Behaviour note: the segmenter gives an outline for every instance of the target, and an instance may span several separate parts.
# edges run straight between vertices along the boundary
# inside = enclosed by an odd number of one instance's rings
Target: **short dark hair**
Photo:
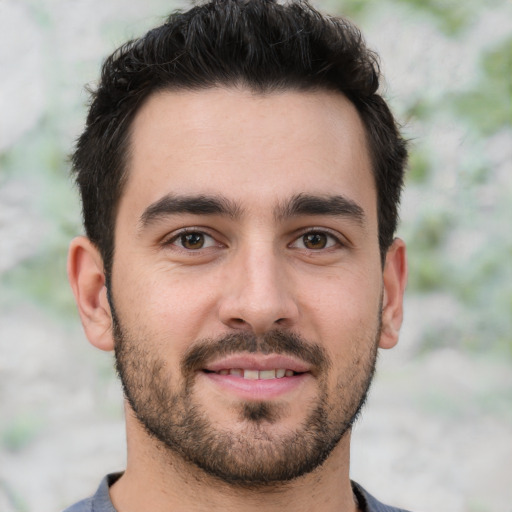
[[[81,195],[83,218],[86,234],[101,252],[107,279],[111,271],[114,249],[114,229],[118,203],[126,180],[130,146],[130,130],[134,117],[145,100],[156,91],[179,89],[195,90],[219,86],[245,86],[257,92],[328,89],[341,92],[355,105],[365,127],[377,191],[379,242],[382,262],[394,236],[407,153],[406,146],[391,112],[383,98],[378,93],[380,72],[376,54],[367,48],[359,30],[345,18],[322,15],[305,1],[291,1],[284,5],[274,0],[212,0],[189,10],[171,14],[163,25],[150,31],[144,36],[126,43],[107,58],[103,65],[100,83],[91,95],[92,99],[84,131],[78,140],[72,159],[73,169]]]

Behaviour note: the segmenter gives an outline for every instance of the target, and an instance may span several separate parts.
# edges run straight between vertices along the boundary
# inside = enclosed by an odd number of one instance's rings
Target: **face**
[[[362,124],[353,106],[342,95],[332,92],[285,92],[262,95],[236,89],[213,89],[194,92],[165,92],[152,96],[137,114],[133,127],[129,175],[118,210],[111,288],[117,364],[130,406],[154,442],[162,444],[171,456],[177,456],[228,482],[254,486],[298,477],[320,465],[350,427],[365,397],[372,375],[379,342],[383,284],[378,242],[376,195]]]

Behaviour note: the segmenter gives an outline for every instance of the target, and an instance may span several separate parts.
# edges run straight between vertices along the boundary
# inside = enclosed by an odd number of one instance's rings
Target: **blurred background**
[[[399,347],[380,355],[378,372],[368,405],[355,429],[352,456],[352,477],[385,502],[423,512],[512,512],[512,4],[511,0],[327,0],[314,4],[329,12],[346,14],[361,27],[370,46],[379,52],[386,81],[382,89],[403,125],[403,131],[411,143],[411,159],[398,234],[409,243],[410,278],[406,299],[406,316]],[[41,512],[58,510],[93,492],[104,474],[124,468],[125,446],[121,393],[114,373],[112,356],[90,348],[82,333],[64,270],[69,239],[81,232],[79,200],[69,176],[67,157],[84,123],[87,98],[83,84],[95,85],[102,59],[123,42],[162,22],[167,12],[185,3],[159,0],[132,2],[117,0],[0,0],[0,512]]]

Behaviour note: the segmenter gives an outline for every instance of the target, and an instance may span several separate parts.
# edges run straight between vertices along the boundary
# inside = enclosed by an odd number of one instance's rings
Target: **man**
[[[75,238],[70,247],[68,273],[89,342],[103,350],[115,350],[117,368],[125,392],[128,457],[126,471],[105,478],[94,496],[72,507],[69,511],[161,511],[300,510],[329,512],[391,511],[349,478],[350,429],[364,402],[374,371],[377,348],[392,348],[398,340],[407,270],[404,242],[393,237],[407,151],[387,105],[377,93],[379,74],[374,54],[365,48],[358,30],[345,20],[324,17],[304,2],[284,6],[269,0],[215,0],[169,17],[165,25],[124,46],[107,59],[72,161],[82,199],[86,237]]]

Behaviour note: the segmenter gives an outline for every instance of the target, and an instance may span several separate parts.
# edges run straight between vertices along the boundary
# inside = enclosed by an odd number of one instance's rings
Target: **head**
[[[298,1],[283,5],[273,1],[215,0],[182,13],[172,14],[163,25],[122,46],[105,61],[99,86],[93,93],[85,130],[79,139],[72,159],[74,171],[82,200],[83,218],[87,236],[99,248],[108,280],[115,250],[115,223],[118,205],[129,168],[132,123],[137,113],[148,98],[159,91],[198,90],[221,86],[244,86],[256,92],[331,90],[341,92],[354,105],[364,125],[377,193],[380,250],[382,262],[393,239],[397,224],[399,202],[407,153],[395,121],[386,103],[379,94],[379,70],[376,55],[366,47],[358,29],[347,20],[323,16],[305,2]]]
[[[217,0],[170,17],[165,25],[124,47],[108,59],[73,161],[83,200],[87,237],[71,244],[69,274],[88,338],[99,348],[116,351],[117,366],[131,412],[126,417],[144,446],[153,441],[166,453],[226,482],[252,486],[287,481],[309,473],[324,463],[343,442],[364,401],[372,376],[378,347],[389,348],[395,344],[401,320],[406,271],[404,243],[393,239],[405,157],[404,145],[384,100],[377,94],[378,72],[373,54],[364,47],[359,32],[344,20],[325,18],[303,2],[283,6],[271,1]]]

